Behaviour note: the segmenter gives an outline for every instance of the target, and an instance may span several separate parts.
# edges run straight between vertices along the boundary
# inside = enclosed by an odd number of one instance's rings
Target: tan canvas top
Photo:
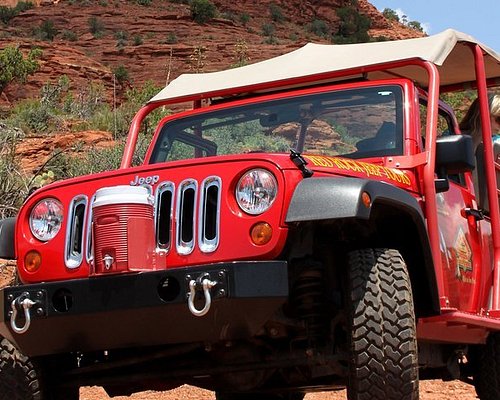
[[[293,83],[294,78],[309,77],[334,71],[340,71],[402,60],[419,59],[434,63],[439,68],[441,85],[457,84],[475,81],[474,58],[468,43],[478,43],[485,52],[485,68],[487,78],[500,78],[500,54],[468,35],[454,30],[449,29],[438,34],[427,37],[394,41],[341,45],[308,44],[287,54],[243,67],[216,72],[195,74],[183,74],[173,81],[150,100],[150,102],[179,99],[189,97],[206,98],[232,88],[251,88],[264,83]],[[423,68],[411,66],[393,69],[389,72],[414,80],[423,87],[427,87],[427,74]],[[387,73],[376,71],[368,74],[369,79],[389,77]]]

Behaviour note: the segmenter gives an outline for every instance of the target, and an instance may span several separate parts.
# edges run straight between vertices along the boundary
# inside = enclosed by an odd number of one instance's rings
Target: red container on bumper
[[[139,186],[116,186],[99,189],[96,193],[96,197],[93,207],[93,235],[95,274],[122,273],[132,271],[155,270],[155,232],[153,200],[147,188]]]

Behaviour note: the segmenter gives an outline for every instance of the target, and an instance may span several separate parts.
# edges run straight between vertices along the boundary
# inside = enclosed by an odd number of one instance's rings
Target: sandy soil
[[[444,382],[438,380],[421,382],[420,391],[420,400],[471,400],[477,398],[473,386],[458,381]],[[215,394],[211,392],[189,386],[184,386],[167,392],[152,392],[152,391],[137,393],[129,397],[116,397],[113,399],[126,400],[124,399],[147,400],[215,400]],[[81,388],[80,396],[80,400],[102,400],[109,399],[104,390],[98,387]],[[344,390],[336,392],[328,392],[309,394],[304,398],[307,400],[346,400],[346,392]]]

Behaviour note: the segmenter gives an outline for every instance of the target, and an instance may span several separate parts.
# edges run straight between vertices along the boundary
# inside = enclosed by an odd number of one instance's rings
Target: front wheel
[[[418,365],[415,318],[410,279],[404,260],[397,250],[389,249],[363,249],[351,252],[348,256],[349,269],[350,319],[351,342],[350,351],[348,394],[348,400],[418,400]]]
[[[44,381],[42,371],[36,363],[17,349],[6,339],[0,337],[0,400],[77,400],[79,397],[79,391],[77,387],[61,388],[52,387]]]

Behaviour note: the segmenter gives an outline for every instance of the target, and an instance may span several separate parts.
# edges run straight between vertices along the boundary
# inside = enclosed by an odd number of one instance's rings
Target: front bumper
[[[0,291],[0,334],[10,340],[26,355],[37,356],[78,351],[82,352],[156,345],[199,342],[214,342],[247,338],[253,336],[285,302],[288,296],[287,263],[280,261],[263,262],[241,262],[214,264],[134,274],[104,276],[84,279],[6,287]],[[216,285],[210,289],[212,303],[207,314],[198,318],[188,308],[189,281],[204,276],[209,277]],[[12,301],[25,293],[36,303],[30,310],[31,321],[28,330],[21,334],[14,333],[11,326]],[[206,303],[202,292],[198,292],[195,305],[198,310]],[[16,317],[16,325],[25,324],[23,315],[20,311]]]

